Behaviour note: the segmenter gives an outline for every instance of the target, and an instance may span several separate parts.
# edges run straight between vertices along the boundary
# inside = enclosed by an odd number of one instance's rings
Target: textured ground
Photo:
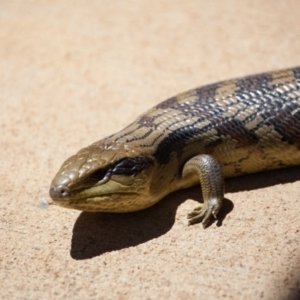
[[[228,180],[225,206],[221,213],[221,220],[204,231],[201,225],[187,226],[185,216],[197,203],[192,199],[201,200],[198,187],[169,196],[156,206],[142,212],[123,215],[83,213],[54,206],[45,209],[43,203],[48,197],[48,186],[63,160],[84,146],[119,130],[148,108],[170,96],[199,85],[248,74],[300,65],[300,2],[296,0],[233,1],[177,0],[167,1],[149,0],[113,1],[53,0],[29,1],[1,0],[0,5],[0,178],[1,182],[0,201],[0,299],[297,299],[300,292],[300,167]]]

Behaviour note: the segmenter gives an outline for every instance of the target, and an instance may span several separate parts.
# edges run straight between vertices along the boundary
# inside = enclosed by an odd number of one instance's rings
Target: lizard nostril
[[[64,196],[68,193],[67,192],[64,188],[60,190],[60,194],[63,196]]]
[[[66,186],[64,185],[61,185],[57,186],[51,186],[50,189],[49,194],[52,199],[62,198],[66,198],[68,197],[70,193],[70,189]]]

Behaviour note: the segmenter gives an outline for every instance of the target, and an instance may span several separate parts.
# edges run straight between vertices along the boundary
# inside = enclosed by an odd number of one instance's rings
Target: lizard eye
[[[109,171],[102,169],[98,169],[100,170],[97,170],[88,177],[88,180],[95,182],[97,182],[101,181],[107,176],[108,172]]]
[[[135,176],[141,172],[142,171],[148,168],[152,165],[153,165],[153,160],[150,158],[146,156],[140,156],[142,157],[128,158],[122,160],[115,165],[113,171],[112,169],[112,174],[115,175]]]

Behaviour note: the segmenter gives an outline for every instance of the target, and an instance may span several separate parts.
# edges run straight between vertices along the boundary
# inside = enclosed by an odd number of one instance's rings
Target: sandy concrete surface
[[[48,188],[52,178],[64,160],[81,148],[121,129],[148,108],[173,95],[200,85],[244,75],[300,65],[300,0],[223,1],[179,0],[166,1],[146,0],[115,1],[51,0],[1,0],[0,5],[0,126],[1,133],[0,159],[0,228],[1,232],[0,281],[0,299],[298,299],[300,288],[300,168],[296,168],[226,180],[226,201],[219,220],[204,231],[201,225],[187,226],[186,215],[201,199],[199,187],[171,195],[152,208],[136,213],[120,215],[83,213],[43,204],[48,197]]]

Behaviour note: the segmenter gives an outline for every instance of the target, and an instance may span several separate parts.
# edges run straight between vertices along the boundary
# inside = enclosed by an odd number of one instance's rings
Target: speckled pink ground
[[[300,289],[300,177],[298,168],[228,180],[225,205],[221,213],[221,221],[204,230],[200,225],[187,227],[185,216],[196,204],[192,199],[200,200],[198,188],[171,195],[154,207],[138,213],[120,215],[83,213],[54,206],[44,209],[42,204],[48,197],[48,185],[63,160],[84,146],[122,128],[147,109],[168,97],[199,85],[248,74],[300,65],[300,2],[296,0],[281,1],[177,1],[97,1],[1,0],[0,5],[0,122],[1,129],[0,164],[0,226],[1,232],[0,281],[0,298],[5,299],[263,299],[292,299]]]

